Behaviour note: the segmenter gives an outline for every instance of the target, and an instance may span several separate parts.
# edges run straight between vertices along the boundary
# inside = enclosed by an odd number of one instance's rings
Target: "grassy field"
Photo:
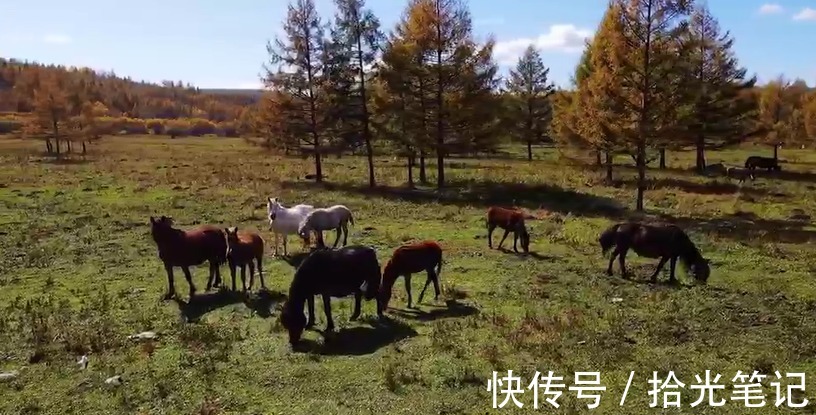
[[[656,262],[630,254],[628,264],[637,277],[630,281],[607,276],[597,240],[599,232],[620,218],[633,217],[635,170],[616,165],[616,184],[603,185],[602,172],[561,158],[555,149],[538,149],[536,162],[513,159],[454,159],[447,162],[448,191],[405,190],[406,173],[401,160],[378,159],[377,176],[384,187],[367,191],[365,159],[357,157],[329,158],[324,164],[328,184],[318,187],[302,178],[311,171],[311,161],[267,155],[237,139],[126,138],[103,139],[87,157],[56,161],[42,157],[40,143],[0,140],[0,372],[18,371],[17,378],[0,383],[0,414],[313,414],[384,413],[392,414],[561,413],[656,413],[664,409],[649,407],[652,371],[673,371],[684,384],[681,407],[671,413],[764,413],[811,412],[816,402],[796,411],[775,404],[774,371],[815,373],[816,365],[816,289],[811,279],[816,253],[810,215],[816,205],[815,153],[805,150],[782,150],[784,173],[740,186],[725,179],[701,178],[688,171],[694,154],[669,153],[669,169],[648,171],[653,180],[647,193],[647,216],[683,225],[713,265],[708,286],[698,286],[678,268],[680,286],[666,285],[668,265],[658,285],[646,281]],[[445,248],[445,262],[440,277],[444,292],[437,303],[427,297],[419,312],[404,310],[406,298],[402,282],[396,283],[388,321],[377,321],[374,302],[364,303],[362,322],[349,323],[352,298],[332,301],[337,331],[326,341],[318,331],[307,331],[308,352],[292,352],[277,317],[294,271],[292,265],[271,255],[272,234],[266,230],[265,197],[278,196],[286,203],[347,204],[356,214],[348,243],[375,246],[382,265],[399,244],[412,239],[437,239]],[[181,228],[204,222],[259,229],[267,239],[266,280],[271,292],[246,296],[224,292],[205,293],[206,266],[193,270],[201,298],[188,304],[186,282],[177,272],[176,285],[181,300],[161,301],[167,281],[149,232],[150,215],[172,215]],[[490,204],[515,205],[529,210],[533,256],[487,249],[484,214]],[[605,391],[596,410],[565,387],[555,410],[539,396],[539,409],[533,409],[533,391],[526,389],[534,373],[552,370],[571,387],[575,371],[599,371]],[[730,398],[736,370],[764,372],[765,408],[751,409]],[[487,384],[494,370],[504,377],[508,369],[521,376],[523,410],[512,404],[494,410]],[[724,407],[690,406],[701,394],[690,386],[708,369],[722,375]],[[769,151],[757,148],[709,154],[709,161],[739,164],[749,153]],[[126,337],[148,329],[160,334],[154,342],[134,342]],[[636,373],[623,408],[618,405],[631,370]],[[105,378],[121,374],[122,386],[105,385]],[[792,400],[816,399],[813,386]],[[323,330],[326,320],[317,301],[317,328]],[[87,353],[89,366],[81,371],[75,361]],[[425,277],[413,277],[415,299]],[[429,165],[429,180],[435,183],[434,164]]]

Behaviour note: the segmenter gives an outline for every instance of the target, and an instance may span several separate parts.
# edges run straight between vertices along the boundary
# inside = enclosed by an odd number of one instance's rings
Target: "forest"
[[[501,145],[513,140],[527,145],[527,158],[532,159],[532,146],[549,143],[565,149],[592,151],[597,164],[606,166],[606,180],[613,180],[613,157],[629,157],[638,170],[638,209],[646,186],[646,166],[655,161],[664,169],[666,151],[695,150],[697,171],[706,170],[706,151],[749,142],[766,145],[776,159],[780,146],[810,146],[816,139],[816,92],[803,81],[781,76],[760,86],[732,50],[735,40],[703,3],[675,0],[663,2],[611,0],[594,36],[588,40],[569,87],[555,88],[541,53],[531,46],[505,76],[493,58],[494,38],[481,43],[475,40],[468,4],[462,0],[410,0],[395,28],[384,28],[363,0],[335,0],[334,16],[319,16],[313,0],[292,0],[283,26],[285,35],[268,42],[263,94],[229,91],[212,94],[181,82],[167,81],[157,85],[88,69],[39,64],[9,59],[0,60],[0,131],[44,140],[47,152],[59,155],[107,135],[122,134],[159,134],[172,136],[241,136],[265,149],[312,157],[317,181],[323,181],[321,158],[348,151],[368,155],[368,185],[376,186],[373,161],[375,152],[387,152],[405,160],[410,186],[414,186],[413,170],[418,167],[420,183],[426,183],[426,159],[435,159],[437,188],[445,187],[444,162],[445,157],[495,153]]]

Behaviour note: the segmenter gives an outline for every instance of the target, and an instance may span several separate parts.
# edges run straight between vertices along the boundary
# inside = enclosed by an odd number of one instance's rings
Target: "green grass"
[[[563,158],[553,149],[537,149],[534,163],[518,159],[452,159],[445,170],[451,186],[444,191],[402,189],[407,177],[401,160],[378,158],[376,174],[383,188],[366,190],[366,161],[360,157],[326,158],[324,166],[328,184],[319,188],[301,179],[311,171],[311,161],[265,154],[237,139],[178,139],[131,137],[104,139],[90,155],[57,162],[40,156],[40,143],[0,139],[0,372],[19,370],[19,378],[0,384],[0,413],[332,414],[361,413],[493,413],[487,382],[494,370],[505,376],[509,368],[522,376],[524,410],[507,405],[500,413],[532,413],[532,392],[526,389],[534,372],[553,370],[570,387],[574,371],[599,371],[606,390],[595,413],[655,413],[647,393],[652,372],[673,370],[684,384],[682,413],[784,413],[788,409],[774,406],[773,370],[814,372],[816,345],[813,230],[809,216],[816,204],[816,177],[807,173],[816,161],[811,150],[783,150],[784,174],[739,186],[724,179],[701,178],[688,171],[693,153],[669,153],[669,170],[649,170],[648,217],[674,221],[686,229],[713,265],[708,286],[697,286],[678,268],[681,287],[646,283],[656,262],[629,254],[628,265],[637,277],[632,281],[607,276],[596,237],[608,224],[633,214],[635,170],[616,165],[614,186],[604,185],[601,170]],[[260,229],[271,249],[272,235],[266,230],[265,197],[278,195],[285,203],[346,204],[356,215],[349,242],[376,246],[382,264],[402,241],[428,238],[440,241],[445,249],[441,300],[426,299],[419,314],[404,311],[406,297],[401,280],[395,286],[388,323],[376,321],[373,302],[364,303],[362,322],[349,322],[352,298],[332,301],[337,331],[327,344],[319,332],[306,331],[310,352],[293,353],[278,322],[278,308],[288,289],[294,268],[269,254],[264,262],[270,294],[248,296],[207,293],[199,303],[187,304],[187,286],[179,271],[175,282],[182,301],[160,301],[167,281],[148,230],[149,215],[172,215],[180,227],[209,223]],[[488,204],[515,205],[529,210],[533,257],[487,249],[483,218]],[[759,370],[771,377],[765,381],[766,407],[750,411],[729,397],[735,371]],[[724,408],[690,407],[700,392],[688,388],[707,368],[722,375]],[[587,414],[586,402],[565,389],[556,411],[541,400],[539,411]],[[740,163],[747,155],[768,149],[749,148],[709,154],[709,162]],[[126,338],[146,329],[160,334],[156,342],[142,345]],[[618,404],[631,369],[637,372],[623,409]],[[192,271],[201,294],[206,284],[206,266]],[[91,360],[87,370],[79,370],[74,361],[85,352]],[[103,380],[120,374],[126,383],[109,388]],[[415,299],[425,279],[419,274],[413,278]],[[317,329],[325,327],[325,317],[317,301]],[[429,164],[429,181],[435,183],[434,164]],[[816,400],[811,386],[804,395]]]

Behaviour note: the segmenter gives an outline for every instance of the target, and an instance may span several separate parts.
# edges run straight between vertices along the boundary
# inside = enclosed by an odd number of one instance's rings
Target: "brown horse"
[[[619,260],[622,276],[628,278],[625,266],[625,256],[630,248],[640,256],[650,258],[661,258],[651,278],[652,282],[656,282],[659,273],[666,262],[670,260],[670,281],[675,282],[675,268],[678,257],[698,281],[705,284],[710,274],[709,262],[703,257],[698,249],[683,230],[674,225],[649,225],[631,222],[623,222],[611,226],[600,235],[599,242],[601,246],[603,255],[614,247],[607,270],[608,275],[613,275],[612,267],[616,256],[619,256]]]
[[[232,290],[236,291],[236,267],[240,267],[243,291],[247,291],[246,280],[246,268],[249,267],[250,278],[249,283],[249,290],[251,291],[253,286],[255,274],[255,262],[257,262],[258,273],[261,284],[261,289],[266,289],[262,267],[264,248],[264,240],[257,232],[245,230],[240,230],[240,232],[237,227],[225,228],[227,237],[228,247],[227,261],[229,266],[232,280]]]
[[[529,234],[525,224],[525,216],[521,211],[494,206],[488,209],[486,222],[488,233],[488,245],[492,250],[492,234],[496,227],[498,227],[504,230],[504,234],[497,248],[501,249],[502,245],[510,232],[513,232],[514,238],[513,250],[518,254],[517,243],[520,239],[524,253],[529,253]]]
[[[199,265],[207,260],[209,264],[209,274],[207,290],[221,285],[220,265],[226,262],[228,247],[225,232],[221,228],[210,225],[202,225],[190,230],[182,230],[173,227],[173,221],[172,217],[162,216],[157,219],[151,216],[150,220],[152,237],[158,248],[158,254],[164,265],[168,280],[168,291],[164,298],[167,299],[172,298],[175,294],[173,267],[181,267],[189,286],[190,299],[194,296],[196,289],[192,279],[189,267]]]
[[[408,308],[412,308],[411,279],[411,273],[427,271],[427,279],[419,297],[420,304],[428,285],[433,282],[436,301],[440,293],[438,278],[442,265],[442,249],[437,242],[428,240],[409,244],[398,247],[384,267],[382,283],[379,294],[382,311],[386,310],[391,297],[393,284],[399,276],[404,276],[405,283],[408,299]]]

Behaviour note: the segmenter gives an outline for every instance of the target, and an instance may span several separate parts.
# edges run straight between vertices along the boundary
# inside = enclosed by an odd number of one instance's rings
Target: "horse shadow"
[[[284,302],[287,298],[285,294],[279,291],[261,290],[255,295],[247,295],[244,300],[244,304],[250,309],[254,311],[254,313],[260,317],[265,318],[271,317],[272,313],[271,310],[277,305]]]
[[[335,332],[328,333],[324,331],[319,331],[325,339],[322,344],[309,339],[302,339],[297,345],[293,347],[293,351],[303,353],[315,353],[326,356],[359,356],[371,354],[388,345],[410,337],[415,337],[418,333],[408,325],[387,317],[366,319],[366,325],[341,329]]]
[[[479,313],[479,309],[470,305],[462,303],[456,300],[447,300],[445,307],[432,305],[431,311],[426,311],[418,309],[399,309],[391,308],[389,311],[395,315],[404,318],[427,322],[445,318],[459,318],[474,315]]]
[[[503,253],[507,254],[511,254],[516,256],[522,259],[526,258],[530,258],[541,261],[548,260],[552,261],[557,259],[557,257],[542,254],[532,251],[525,253],[522,251],[516,252],[511,249],[505,248],[506,247],[497,248],[497,250]]]
[[[178,306],[180,313],[185,317],[187,321],[192,322],[198,321],[202,316],[210,312],[227,306],[244,302],[246,297],[244,293],[222,289],[220,291],[197,294],[188,301],[183,300],[177,296],[172,299]]]

